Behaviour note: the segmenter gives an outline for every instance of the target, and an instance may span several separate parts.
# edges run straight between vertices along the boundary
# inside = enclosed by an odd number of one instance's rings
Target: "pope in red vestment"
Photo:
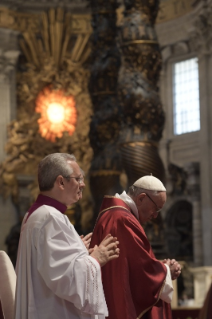
[[[165,265],[156,259],[153,252],[144,230],[139,221],[133,214],[130,207],[120,198],[105,196],[100,211],[100,213],[95,226],[90,247],[94,247],[95,245],[99,245],[103,238],[109,233],[118,238],[120,251],[120,255],[118,259],[112,261],[102,268],[102,277],[104,290],[107,304],[109,311],[109,319],[170,319],[172,318],[170,305],[159,298],[164,286],[167,273],[167,269]]]

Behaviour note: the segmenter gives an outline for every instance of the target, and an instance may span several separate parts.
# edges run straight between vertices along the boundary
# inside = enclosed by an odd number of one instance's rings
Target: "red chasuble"
[[[120,251],[120,255],[118,259],[108,262],[102,269],[102,276],[105,295],[109,311],[109,319],[168,319],[172,318],[170,305],[160,299],[160,294],[163,288],[166,276],[167,270],[166,266],[155,258],[152,249],[144,231],[138,220],[132,213],[128,205],[119,198],[105,196],[101,208],[99,216],[94,229],[90,247],[94,247],[96,244],[99,245],[106,235],[110,234],[118,238]]]

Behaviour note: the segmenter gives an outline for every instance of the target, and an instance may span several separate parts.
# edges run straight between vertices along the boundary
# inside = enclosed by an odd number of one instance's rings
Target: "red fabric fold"
[[[131,212],[129,207],[120,199],[113,197],[105,197],[101,207],[101,211],[94,230],[90,247],[98,245],[108,233],[118,238],[120,251],[119,258],[108,263],[102,268],[102,276],[105,295],[109,311],[109,319],[134,319],[138,318],[153,319],[172,319],[170,306],[162,301],[157,302],[165,280],[167,270],[164,264],[157,260],[154,255],[152,249],[143,229],[139,222]]]

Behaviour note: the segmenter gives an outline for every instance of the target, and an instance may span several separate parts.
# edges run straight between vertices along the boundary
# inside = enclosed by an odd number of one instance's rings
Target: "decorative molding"
[[[189,42],[187,41],[180,41],[173,44],[169,45],[163,47],[161,51],[163,60],[163,64],[167,62],[171,58],[176,57],[178,56],[187,54],[191,52],[190,49]]]
[[[173,55],[178,56],[176,55],[181,55],[188,54],[190,51],[190,49],[187,41],[182,41],[175,43],[173,46]]]
[[[189,39],[189,43],[191,51],[195,51],[199,53],[200,55],[211,54],[212,50],[212,3],[208,3],[208,4],[205,3],[195,17],[194,17],[192,25],[188,31]]]
[[[1,0],[1,4],[3,7],[3,5],[10,8],[15,8],[19,10],[28,10],[26,9],[33,10],[38,10],[49,9],[53,7],[56,7],[61,6],[61,2],[62,2],[62,6],[71,9],[75,9],[75,10],[84,8],[82,9],[86,10],[87,8],[87,0],[62,0],[64,1],[58,0]]]
[[[52,2],[56,5],[57,5],[61,4],[61,0],[53,0],[55,1],[49,0],[1,0],[1,3],[4,4],[13,4],[11,5],[20,4],[22,6],[23,6],[29,3],[45,4],[52,3]],[[87,3],[87,0],[62,0],[63,4],[73,3],[74,4]]]
[[[185,15],[192,11],[194,8],[194,0],[161,0],[159,5],[159,9],[156,21],[156,24],[162,24],[162,23],[176,19]],[[124,4],[125,0],[120,0],[120,6],[118,10],[118,24],[120,25],[122,22],[123,18]]]
[[[88,16],[72,16],[69,12],[65,13],[61,7],[56,10],[52,9],[47,13],[42,13],[40,20],[39,30],[36,31],[30,28],[23,32],[23,37],[20,41],[20,45],[23,52],[29,63],[31,63],[37,68],[41,69],[47,64],[52,63],[56,68],[60,67],[66,63],[72,68],[76,68],[81,66],[86,61],[90,54],[90,49],[88,42],[92,30],[88,26]],[[71,51],[69,45],[72,40]]]
[[[9,8],[0,7],[0,28],[5,28],[18,31],[23,32],[29,29],[36,31],[39,29],[39,15],[34,13],[32,14],[19,12],[8,9]]]
[[[17,51],[13,50],[15,51],[0,51],[0,83],[10,83],[12,71],[13,73],[16,67],[16,63],[20,53],[17,49]]]
[[[0,7],[0,28],[4,28],[14,30],[23,33],[29,30],[32,32],[40,32],[40,26],[42,17],[42,13],[24,13],[8,9],[9,8]],[[68,11],[67,16],[67,21],[71,30],[73,34],[87,33],[91,34],[92,30],[90,22],[91,18],[90,14],[74,14]]]
[[[157,24],[166,22],[172,20],[176,19],[184,15],[185,15],[193,10],[193,1],[195,0],[161,0],[160,2],[160,6],[158,16],[156,22]]]

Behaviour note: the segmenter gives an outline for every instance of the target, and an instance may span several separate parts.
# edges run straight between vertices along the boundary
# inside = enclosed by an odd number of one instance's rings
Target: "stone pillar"
[[[0,117],[0,134],[1,138],[0,147],[0,163],[5,157],[4,146],[6,142],[7,138],[7,126],[11,120],[15,119],[16,115],[16,81],[15,74],[17,59],[19,55],[19,51],[13,49],[1,47],[0,43],[0,94],[1,98]],[[1,34],[4,33],[9,42],[11,38],[11,31],[5,30],[6,31],[1,31],[0,38],[4,35]]]
[[[210,288],[212,275],[212,267],[198,267],[196,268],[190,268],[189,271],[193,274],[194,278],[194,307],[200,308],[202,307],[207,293],[209,288]]]
[[[4,148],[6,143],[7,137],[7,127],[11,120],[15,119],[16,113],[16,81],[15,76],[16,64],[19,53],[18,49],[14,47],[16,41],[17,33],[13,31],[4,29],[0,29],[0,98],[1,96],[0,103],[0,163],[3,161],[6,155]],[[6,250],[5,239],[9,232],[11,226],[15,224],[17,220],[16,210],[12,204],[10,199],[4,200],[0,196],[0,228],[1,226],[0,235],[0,249]]]
[[[211,113],[212,105],[212,94],[211,90],[212,72],[212,28],[211,24],[212,14],[212,4],[210,2],[204,3],[194,19],[193,24],[193,28],[189,30],[190,44],[191,50],[198,53],[199,63],[199,76],[200,98],[200,114],[201,122],[200,139],[199,143],[200,147],[200,154],[202,154],[200,161],[200,168],[201,206],[202,228],[204,230],[202,234],[203,246],[203,264],[207,266],[212,264],[212,168],[211,164],[212,160],[212,144],[211,140],[212,132],[212,111]]]
[[[203,235],[202,228],[201,206],[200,197],[200,184],[199,163],[195,162],[187,164],[185,168],[185,169],[187,173],[187,190],[191,200],[193,208],[192,210],[193,216],[193,250],[194,266],[202,266],[203,264],[203,255],[202,250],[203,252],[202,233]]]

